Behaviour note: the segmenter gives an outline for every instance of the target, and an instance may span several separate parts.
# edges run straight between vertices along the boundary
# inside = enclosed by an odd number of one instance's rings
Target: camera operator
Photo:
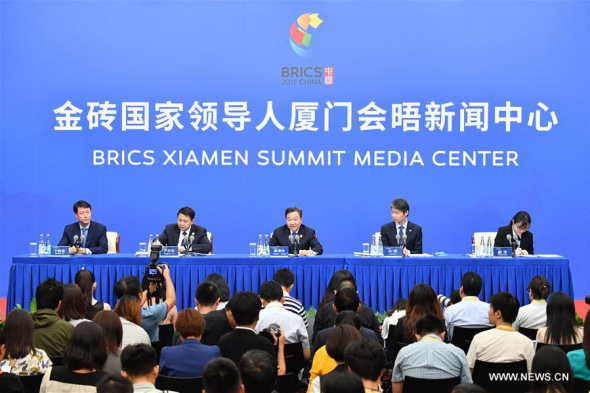
[[[148,334],[152,342],[159,341],[159,326],[160,322],[166,319],[168,313],[176,304],[176,294],[174,285],[171,279],[169,266],[162,264],[154,267],[165,283],[165,302],[142,308],[141,313],[142,318],[141,322],[141,326]],[[115,285],[114,291],[116,296],[119,298],[126,294],[138,297],[143,305],[147,296],[147,291],[143,291],[138,276],[127,275],[121,278]],[[149,265],[148,269],[153,268]]]

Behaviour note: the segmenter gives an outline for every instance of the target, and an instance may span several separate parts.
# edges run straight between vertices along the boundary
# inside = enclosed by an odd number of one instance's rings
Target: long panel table
[[[293,258],[250,257],[243,255],[214,255],[198,257],[164,258],[159,260],[169,264],[177,293],[178,309],[194,306],[194,295],[196,287],[209,273],[219,273],[227,279],[231,293],[241,290],[252,290],[257,292],[261,283],[272,278],[275,271],[283,266],[291,269],[295,275],[295,287],[292,295],[300,299],[306,308],[312,305],[317,308],[333,273],[340,269],[349,269],[356,278],[361,299],[376,311],[388,310],[399,297],[407,298],[412,287],[418,283],[429,283],[437,293],[449,295],[453,289],[459,288],[462,274],[471,270],[480,274],[483,279],[482,299],[487,300],[495,292],[508,291],[517,296],[522,305],[528,304],[527,284],[534,275],[544,275],[550,280],[552,291],[563,291],[573,297],[572,279],[567,258],[472,258],[460,255],[449,255],[442,257],[421,257],[397,258],[357,257],[343,254]],[[93,271],[97,281],[96,298],[114,305],[116,301],[113,291],[114,283],[124,275],[133,274],[141,278],[150,260],[146,257],[137,257],[127,254],[108,254],[104,255],[66,257],[14,257],[10,272],[7,306],[10,311],[17,303],[28,309],[38,284],[48,277],[55,277],[64,283],[73,282],[76,272],[83,268]]]

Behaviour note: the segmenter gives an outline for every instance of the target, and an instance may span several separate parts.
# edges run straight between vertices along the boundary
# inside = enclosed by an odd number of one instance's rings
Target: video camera
[[[166,268],[166,264],[161,263],[159,264],[157,263],[159,259],[163,246],[157,242],[156,244],[152,244],[150,251],[150,257],[151,263],[146,267],[145,274],[145,279],[149,282],[162,283],[164,279],[158,268],[159,267],[162,271]]]

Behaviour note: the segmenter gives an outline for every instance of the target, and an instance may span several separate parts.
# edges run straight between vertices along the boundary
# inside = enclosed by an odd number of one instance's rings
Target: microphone
[[[397,244],[401,246],[400,241],[400,235],[398,234],[395,235]]]
[[[291,241],[293,248],[293,254],[298,255],[299,251],[299,236],[295,233],[291,235]]]
[[[82,242],[79,237],[78,235],[74,235],[73,240],[73,245],[76,249],[78,251],[80,247]]]
[[[191,251],[193,242],[195,237],[195,235],[193,231],[189,237],[187,246],[185,248],[188,250],[186,251]]]
[[[407,241],[407,236],[404,232],[403,237],[403,245],[405,248]]]
[[[508,241],[510,244],[512,251],[512,257],[516,257],[515,256],[516,243],[514,242],[511,234],[507,234],[506,237]]]

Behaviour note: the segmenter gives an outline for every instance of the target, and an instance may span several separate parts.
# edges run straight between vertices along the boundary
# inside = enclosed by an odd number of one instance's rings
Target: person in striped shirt
[[[307,329],[309,327],[304,307],[300,301],[294,297],[290,296],[290,292],[292,291],[294,283],[294,274],[287,268],[281,268],[275,272],[273,280],[281,286],[282,288],[285,300],[283,305],[285,309],[298,315],[302,318]]]

